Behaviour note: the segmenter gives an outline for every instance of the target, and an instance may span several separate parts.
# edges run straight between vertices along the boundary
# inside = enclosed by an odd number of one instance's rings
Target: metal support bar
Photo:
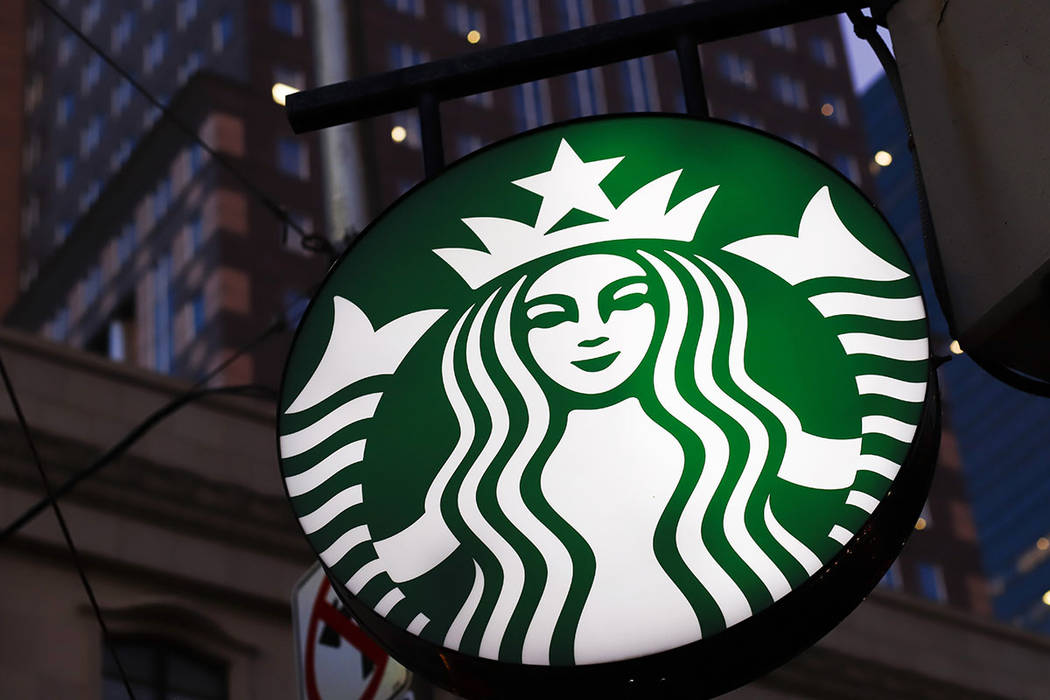
[[[428,179],[438,174],[444,167],[444,155],[440,115],[440,104],[432,92],[423,92],[419,97],[418,113],[420,126],[425,175]]]
[[[687,113],[693,116],[705,117],[710,116],[703,82],[702,71],[697,43],[690,35],[683,33],[678,36],[675,49],[679,67]]]
[[[436,101],[443,101],[676,49],[680,36],[687,35],[698,44],[870,6],[872,0],[708,0],[503,46],[470,52],[459,56],[299,92],[287,97],[286,111],[294,132],[301,133],[408,109],[419,107],[420,94],[431,93]]]

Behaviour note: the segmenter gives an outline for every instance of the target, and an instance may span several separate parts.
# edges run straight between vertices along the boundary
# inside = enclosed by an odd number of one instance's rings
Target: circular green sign
[[[279,414],[281,467],[292,506],[328,573],[387,643],[514,667],[570,668],[643,659],[724,635],[827,573],[891,492],[912,447],[930,395],[926,314],[912,267],[889,226],[854,186],[818,160],[785,142],[735,125],[663,115],[635,115],[573,122],[532,132],[480,151],[410,192],[377,220],[333,269],[301,322],[287,365]]]

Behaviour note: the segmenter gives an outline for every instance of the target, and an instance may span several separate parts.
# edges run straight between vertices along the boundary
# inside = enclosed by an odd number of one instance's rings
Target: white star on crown
[[[593,243],[617,240],[640,239],[691,240],[717,186],[710,187],[689,197],[668,211],[669,200],[682,170],[673,171],[646,184],[626,198],[618,207],[613,206],[600,186],[601,181],[623,160],[623,156],[587,162],[582,161],[565,139],[561,139],[551,170],[513,181],[516,185],[543,197],[535,225],[496,217],[473,217],[461,219],[477,236],[486,249],[446,248],[434,251],[474,289],[518,266],[552,253]],[[605,220],[575,226],[548,233],[551,228],[573,209],[599,216]]]

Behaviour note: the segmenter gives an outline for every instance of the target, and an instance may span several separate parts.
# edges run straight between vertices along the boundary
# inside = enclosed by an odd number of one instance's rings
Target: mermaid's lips
[[[606,355],[588,359],[572,361],[571,364],[586,372],[597,372],[608,368],[615,360],[620,355],[620,350]]]

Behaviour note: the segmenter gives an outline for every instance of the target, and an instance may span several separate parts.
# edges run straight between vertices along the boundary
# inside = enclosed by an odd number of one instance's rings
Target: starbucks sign
[[[478,152],[404,196],[365,232],[332,270],[302,321],[286,367],[278,420],[282,473],[293,510],[339,593],[365,626],[401,661],[462,694],[504,696],[550,688],[619,692],[683,688],[698,694],[720,692],[756,676],[818,639],[860,602],[896,556],[925,498],[937,435],[924,305],[911,265],[885,221],[853,185],[809,154],[770,136],[730,124],[660,114],[588,119],[531,132]]]

